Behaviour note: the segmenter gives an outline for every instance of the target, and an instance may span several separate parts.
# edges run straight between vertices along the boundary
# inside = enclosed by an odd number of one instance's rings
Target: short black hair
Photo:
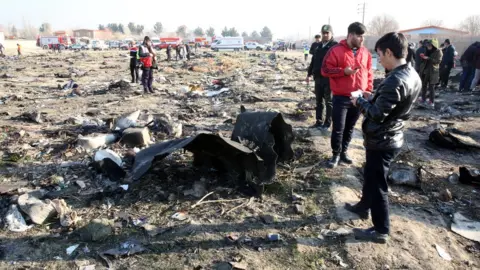
[[[420,39],[419,44],[422,44],[423,46],[423,40],[421,40]]]
[[[320,38],[322,37],[318,34],[316,36],[315,34],[315,39]]]
[[[363,24],[359,22],[355,22],[351,24],[350,24],[348,28],[348,34],[352,34],[361,35],[365,34],[365,33],[367,30],[364,24]]]
[[[148,42],[151,41],[150,37],[149,36],[145,36],[144,38],[144,42]]]
[[[449,39],[446,39],[444,43],[451,44]]]
[[[375,45],[375,51],[379,50],[385,53],[387,49],[390,49],[396,59],[406,58],[408,51],[408,41],[406,37],[401,33],[395,32],[391,32],[386,34],[377,41]]]

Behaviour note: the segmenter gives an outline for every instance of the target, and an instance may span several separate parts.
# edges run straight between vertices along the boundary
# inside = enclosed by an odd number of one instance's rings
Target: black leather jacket
[[[400,148],[403,146],[404,140],[403,130],[404,126],[404,121],[408,119],[414,103],[418,97],[422,87],[422,83],[418,74],[411,65],[407,64],[398,67],[391,71],[378,88],[372,98],[369,100],[362,98],[357,99],[357,106],[361,111],[364,116],[362,128],[364,139],[364,145],[367,150],[384,150]]]

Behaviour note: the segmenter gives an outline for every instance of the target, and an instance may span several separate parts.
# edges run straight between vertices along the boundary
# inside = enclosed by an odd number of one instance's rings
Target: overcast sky
[[[345,35],[348,25],[352,22],[362,20],[362,15],[357,12],[362,1],[354,0],[323,1],[317,0],[298,1],[246,0],[237,1],[221,0],[193,0],[159,1],[145,0],[141,1],[123,0],[82,0],[78,1],[40,0],[24,0],[20,2],[11,0],[4,0],[0,6],[0,24],[4,25],[15,24],[18,28],[22,28],[24,19],[34,26],[39,26],[43,22],[50,22],[54,30],[82,28],[97,28],[99,24],[107,24],[111,22],[122,23],[126,26],[130,21],[145,25],[146,30],[152,29],[155,22],[160,21],[163,25],[165,30],[174,32],[178,25],[185,24],[190,30],[199,26],[205,29],[211,26],[215,28],[218,35],[223,27],[236,27],[239,33],[246,31],[250,33],[254,30],[260,31],[264,26],[268,26],[272,31],[275,38],[301,38],[318,32],[323,24],[330,22],[336,36]],[[480,14],[480,5],[471,0],[441,1],[404,0],[400,1],[378,0],[367,0],[365,20],[366,26],[373,16],[384,13],[394,16],[400,24],[400,29],[417,28],[427,19],[443,19],[444,26],[450,28],[457,27],[461,20],[470,15]],[[473,6],[478,7],[474,11]]]

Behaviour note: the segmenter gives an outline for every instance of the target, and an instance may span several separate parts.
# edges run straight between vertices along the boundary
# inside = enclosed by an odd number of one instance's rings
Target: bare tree
[[[422,26],[435,26],[440,27],[444,25],[444,24],[443,20],[439,19],[428,19],[422,22]]]
[[[384,15],[378,15],[373,17],[369,24],[368,29],[367,29],[369,34],[373,36],[382,36],[387,33],[397,31],[399,28],[399,24],[395,19],[394,17],[386,14],[382,14]]]
[[[52,32],[52,27],[50,23],[46,22],[45,22],[40,26],[39,31],[43,34],[50,34],[51,36]]]
[[[184,25],[182,25],[178,27],[176,33],[178,36],[182,37],[186,37],[187,33],[187,27]]]
[[[460,23],[460,28],[461,30],[469,32],[471,36],[476,36],[480,35],[480,15],[472,15],[463,20],[461,24]]]

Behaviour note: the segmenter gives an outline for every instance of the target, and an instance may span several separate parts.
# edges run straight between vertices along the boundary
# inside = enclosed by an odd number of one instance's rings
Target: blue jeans
[[[475,73],[475,69],[473,66],[467,65],[469,66],[463,66],[462,69],[462,75],[460,83],[459,88],[460,91],[465,90],[470,90],[470,86],[472,82]]]
[[[345,153],[347,150],[350,142],[352,138],[354,127],[360,115],[360,110],[352,104],[349,97],[343,96],[333,96],[332,103],[333,103],[332,118],[332,123],[333,125],[331,137],[331,145],[333,154],[337,155],[341,153]]]

